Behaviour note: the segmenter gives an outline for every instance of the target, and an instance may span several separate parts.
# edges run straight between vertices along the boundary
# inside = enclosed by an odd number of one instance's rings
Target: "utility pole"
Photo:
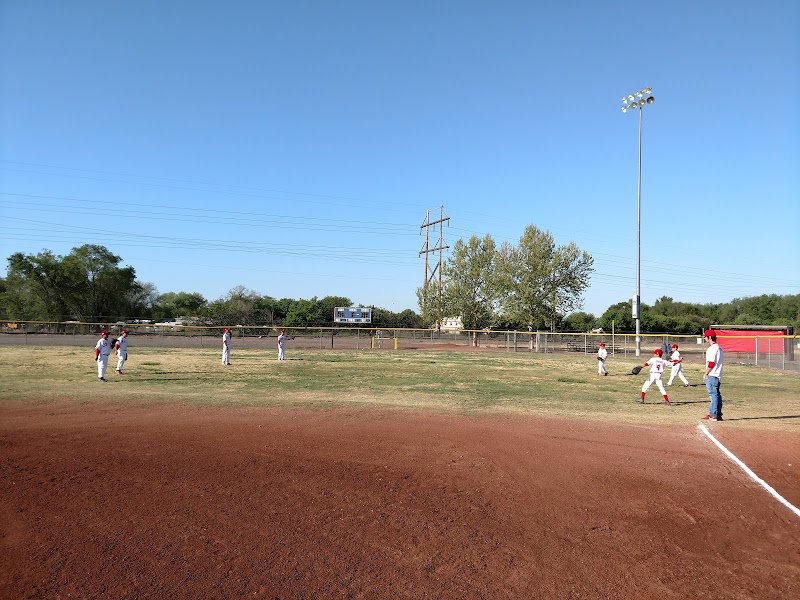
[[[443,250],[450,247],[444,244],[443,235],[443,223],[447,222],[449,227],[449,218],[444,215],[444,207],[440,205],[440,216],[438,220],[434,221],[430,221],[430,211],[426,211],[426,217],[424,222],[419,229],[425,229],[425,242],[419,255],[425,255],[425,275],[423,288],[426,289],[438,272],[439,293],[441,293]],[[438,242],[435,247],[430,248],[430,240],[429,229],[434,226],[439,225],[439,237]],[[439,251],[438,263],[431,269],[429,265],[429,253]]]

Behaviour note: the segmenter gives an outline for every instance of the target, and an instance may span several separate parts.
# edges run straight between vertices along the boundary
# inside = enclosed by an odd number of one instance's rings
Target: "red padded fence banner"
[[[784,350],[784,341],[781,337],[786,332],[778,330],[774,331],[764,330],[731,330],[719,329],[714,331],[716,331],[717,341],[724,351],[734,352],[755,353],[756,351],[760,354],[781,354]],[[753,337],[739,337],[742,336],[758,336],[758,340]],[[769,339],[776,337],[777,336],[781,339]]]

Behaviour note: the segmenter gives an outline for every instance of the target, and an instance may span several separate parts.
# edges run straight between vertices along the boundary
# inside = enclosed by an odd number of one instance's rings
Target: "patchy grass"
[[[318,409],[349,406],[456,412],[468,414],[526,413],[556,416],[670,424],[694,422],[707,412],[708,401],[699,364],[684,367],[692,387],[667,387],[673,406],[662,406],[656,386],[649,389],[645,406],[635,402],[647,374],[630,375],[631,367],[641,362],[634,358],[609,360],[609,377],[596,377],[596,362],[592,356],[513,353],[494,354],[447,351],[293,350],[284,361],[277,361],[273,349],[234,351],[230,368],[221,366],[217,349],[132,348],[123,377],[114,373],[114,356],[110,362],[107,385],[97,381],[93,349],[17,347],[0,347],[0,401],[48,402],[58,400],[81,402],[113,401],[135,403],[181,403],[202,406],[299,406]],[[759,367],[726,364],[723,385],[726,417],[733,426],[800,427],[800,376]]]

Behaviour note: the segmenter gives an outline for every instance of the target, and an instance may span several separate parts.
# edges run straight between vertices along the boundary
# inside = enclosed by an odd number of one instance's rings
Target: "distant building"
[[[460,315],[455,317],[449,317],[442,320],[440,324],[439,329],[444,332],[459,332],[463,330],[462,318]]]

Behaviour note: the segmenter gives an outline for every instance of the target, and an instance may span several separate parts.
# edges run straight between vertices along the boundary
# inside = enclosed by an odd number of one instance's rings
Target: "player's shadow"
[[[708,399],[698,400],[691,400],[677,401],[671,399],[669,404],[675,406],[687,405],[698,404],[708,404],[709,400]]]
[[[725,420],[729,421],[748,420],[766,420],[789,419],[800,419],[800,415],[784,415],[782,416],[771,416],[749,417],[737,417],[731,418],[725,417]]]

